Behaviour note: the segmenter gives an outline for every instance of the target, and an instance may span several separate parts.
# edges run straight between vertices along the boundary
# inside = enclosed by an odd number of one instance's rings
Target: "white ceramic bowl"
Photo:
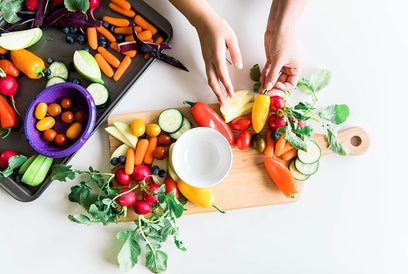
[[[189,185],[200,188],[205,188],[213,186],[221,182],[230,171],[233,159],[231,146],[223,135],[214,129],[203,127],[198,127],[187,131],[177,140],[173,148],[172,155],[172,163],[175,171],[180,178]]]

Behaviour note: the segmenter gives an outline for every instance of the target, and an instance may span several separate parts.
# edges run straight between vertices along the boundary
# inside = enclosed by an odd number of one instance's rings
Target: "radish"
[[[117,170],[115,176],[115,181],[120,185],[127,185],[129,184],[131,179],[130,175],[126,174],[124,168],[121,168]]]
[[[147,181],[149,180],[151,176],[151,172],[149,168],[145,165],[139,165],[134,168],[134,171],[132,175],[132,179],[136,181],[140,181],[142,180]]]
[[[93,13],[93,10],[99,7],[100,3],[100,0],[89,0],[89,10],[92,18],[95,20]]]
[[[277,112],[277,110],[278,110],[285,106],[285,102],[283,98],[280,96],[276,95],[269,98],[271,99],[270,104],[270,110],[273,112]]]
[[[4,150],[0,155],[0,166],[2,169],[6,169],[8,166],[8,162],[11,157],[14,156],[18,155],[18,153],[14,151],[10,150]]]
[[[26,4],[25,2],[27,10],[32,11],[36,11],[37,9],[38,4],[38,0],[26,0]]]
[[[146,214],[150,212],[152,208],[151,203],[142,200],[137,200],[133,206],[134,211],[138,214]]]
[[[305,127],[307,124],[307,122],[305,121],[298,121],[298,126],[301,127]]]
[[[269,128],[273,131],[275,131],[279,128],[287,125],[287,124],[284,120],[283,122],[283,117],[278,116],[277,114],[273,113],[268,119],[268,124]]]
[[[143,199],[148,202],[153,203],[157,202],[158,198],[157,192],[158,194],[159,190],[159,186],[157,184],[153,183],[151,183],[150,185],[149,183],[148,189],[143,192]]]
[[[6,76],[6,75],[3,70],[0,69],[0,94],[10,97],[12,102],[13,108],[16,112],[17,113],[21,116],[17,110],[15,105],[14,94],[16,93],[18,86],[16,81],[14,77],[10,76]]]
[[[132,206],[137,201],[137,197],[135,192],[133,191],[131,191],[117,198],[117,203],[122,206]],[[126,192],[130,190],[129,188],[124,188],[121,190],[121,194]]]

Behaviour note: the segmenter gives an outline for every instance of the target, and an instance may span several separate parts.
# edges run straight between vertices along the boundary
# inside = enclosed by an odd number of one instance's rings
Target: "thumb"
[[[226,39],[226,44],[232,60],[231,60],[234,65],[237,69],[242,69],[243,66],[241,53],[240,50],[236,36],[233,34],[227,41]]]

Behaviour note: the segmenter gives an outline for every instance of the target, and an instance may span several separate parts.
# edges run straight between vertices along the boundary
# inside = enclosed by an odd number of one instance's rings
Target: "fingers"
[[[264,69],[263,69],[261,74],[260,81],[262,84],[260,90],[263,91],[264,89],[262,88],[263,86],[264,81],[265,83],[265,79],[270,70],[271,66],[272,65],[268,62],[267,62],[264,67]]]
[[[233,65],[238,69],[242,69],[243,66],[241,53],[240,50],[236,36],[233,33],[226,42],[232,61]]]
[[[276,64],[270,64],[271,69],[270,67],[269,71],[264,78],[264,80],[262,83],[262,87],[261,85],[262,90],[271,90],[277,81],[280,75],[281,66],[275,63]]]
[[[221,106],[223,106],[225,102],[225,93],[222,87],[221,87],[219,79],[217,75],[215,67],[210,64],[208,64],[208,67],[206,64],[206,71],[208,80],[208,84],[213,91],[217,98]]]

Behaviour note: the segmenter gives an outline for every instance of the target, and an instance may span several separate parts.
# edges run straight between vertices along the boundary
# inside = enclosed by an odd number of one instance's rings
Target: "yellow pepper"
[[[206,208],[213,207],[222,213],[226,213],[220,209],[214,204],[215,200],[215,196],[213,192],[209,189],[205,188],[199,188],[191,186],[186,183],[180,179],[180,180],[177,181],[177,186],[179,190],[188,200],[197,205],[201,207]]]
[[[265,89],[265,92],[257,96],[254,102],[252,110],[252,122],[253,128],[256,133],[259,133],[263,128],[267,119],[269,113],[270,103],[270,98]]]

